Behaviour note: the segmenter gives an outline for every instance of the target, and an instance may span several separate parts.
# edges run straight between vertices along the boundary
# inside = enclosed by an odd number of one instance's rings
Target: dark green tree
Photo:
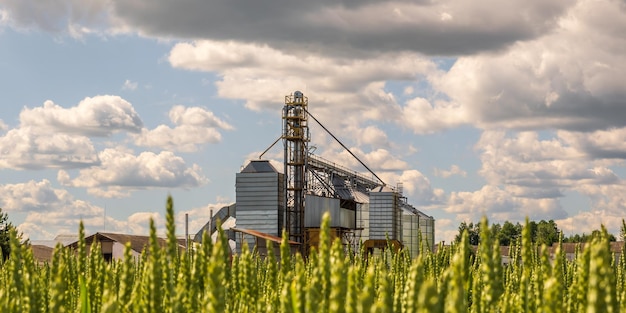
[[[11,229],[15,228],[12,223],[8,221],[8,215],[2,211],[2,208],[0,208],[0,247],[2,254],[3,261],[9,257],[10,253],[10,235]]]
[[[468,231],[469,243],[471,245],[478,245],[480,240],[480,227],[479,223],[475,224],[474,225],[471,221],[468,225],[466,222],[462,222],[459,227],[459,232],[455,237],[454,241],[455,243],[459,243],[462,237],[463,231],[466,230]]]
[[[559,230],[556,224],[553,220],[546,221],[542,220],[537,224],[534,242],[540,245],[544,244],[550,246],[554,243],[558,242],[559,238]]]
[[[508,221],[505,221],[498,236],[498,239],[501,246],[509,246],[513,243],[515,243],[517,239],[521,236],[522,226],[519,222],[515,224]]]

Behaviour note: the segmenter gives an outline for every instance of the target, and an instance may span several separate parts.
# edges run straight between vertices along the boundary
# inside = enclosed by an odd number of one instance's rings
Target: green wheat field
[[[459,244],[438,248],[436,253],[427,250],[413,259],[401,250],[386,249],[381,253],[367,257],[360,251],[346,251],[339,241],[330,242],[328,216],[324,217],[319,247],[304,260],[300,255],[291,256],[285,235],[280,246],[280,260],[270,252],[266,258],[244,248],[241,254],[231,256],[226,237],[222,233],[214,244],[205,236],[204,243],[191,251],[180,251],[177,243],[172,199],[168,198],[166,206],[167,246],[158,245],[155,223],[150,223],[150,246],[139,259],[134,258],[128,245],[123,261],[105,262],[97,244],[92,245],[93,253],[86,251],[84,230],[81,223],[78,250],[56,247],[51,263],[38,264],[34,259],[31,250],[12,236],[12,256],[0,266],[0,312],[338,312],[342,313],[395,312],[626,312],[626,264],[616,258],[610,250],[606,231],[578,250],[573,260],[569,260],[559,248],[552,258],[546,247],[537,247],[532,244],[527,226],[516,245],[510,249],[510,264],[503,265],[497,242],[491,237],[486,219],[481,223],[481,243],[476,250],[470,249],[466,234]],[[624,260],[624,250],[619,259]]]

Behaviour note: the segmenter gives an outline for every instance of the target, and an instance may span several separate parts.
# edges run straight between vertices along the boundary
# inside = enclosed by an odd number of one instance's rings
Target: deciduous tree
[[[0,208],[0,247],[2,255],[3,260],[6,260],[10,254],[10,231],[15,228],[12,223],[8,221],[8,214],[2,211],[2,208]]]

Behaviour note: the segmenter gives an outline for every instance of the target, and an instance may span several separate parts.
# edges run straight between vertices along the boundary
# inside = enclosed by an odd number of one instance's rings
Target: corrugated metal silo
[[[401,241],[402,227],[402,216],[398,204],[399,199],[398,194],[391,189],[383,186],[377,190],[369,192],[369,240],[384,240],[388,239]]]
[[[434,218],[425,214],[406,203],[401,204],[403,218],[402,239],[403,248],[409,250],[411,256],[415,257],[420,253],[422,248],[433,251],[434,245]]]
[[[237,217],[236,224],[237,228],[248,229],[254,230],[276,236],[281,236],[282,232],[284,216],[284,174],[280,173],[266,160],[253,160],[239,173],[236,174],[236,213]],[[237,252],[241,251],[241,239],[237,237]],[[246,240],[251,249],[254,245],[254,241],[251,237]]]

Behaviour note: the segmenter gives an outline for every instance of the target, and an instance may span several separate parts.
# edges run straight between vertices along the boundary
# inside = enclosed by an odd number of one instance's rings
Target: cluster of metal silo
[[[346,247],[357,249],[365,248],[369,250],[384,249],[391,243],[394,247],[408,249],[414,257],[422,249],[434,249],[434,219],[410,206],[402,195],[402,188],[390,188],[360,160],[346,148],[374,177],[369,177],[312,154],[308,148],[310,137],[307,118],[312,118],[345,148],[343,144],[322,125],[308,110],[308,99],[301,92],[297,91],[286,97],[283,112],[283,138],[284,148],[283,173],[279,172],[269,161],[259,159],[269,148],[256,160],[249,162],[236,177],[236,227],[243,234],[256,234],[256,238],[237,238],[237,252],[245,242],[250,246],[259,245],[259,237],[276,241],[284,229],[301,252],[306,253],[318,244],[322,215],[328,211],[331,217],[331,237],[340,238]]]

